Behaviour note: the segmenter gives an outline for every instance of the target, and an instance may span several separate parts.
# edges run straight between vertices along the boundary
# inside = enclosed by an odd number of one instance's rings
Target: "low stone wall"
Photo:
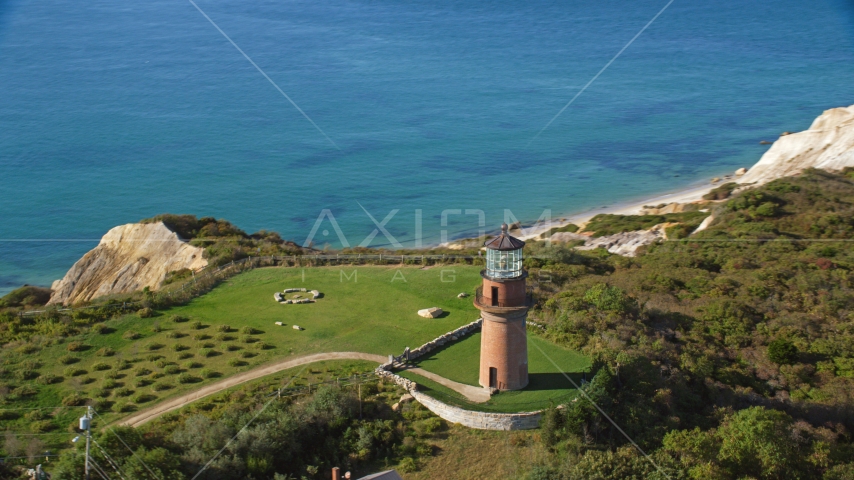
[[[483,319],[479,319],[471,323],[460,327],[450,332],[444,334],[410,351],[410,360],[417,358],[449,342],[458,340],[464,336],[469,334],[481,328]]]
[[[390,381],[403,388],[411,393],[417,390],[417,384],[410,380],[395,374],[385,368],[389,368],[389,364],[383,364],[376,368],[374,373],[383,379]]]
[[[466,410],[458,407],[448,405],[414,389],[410,393],[416,400],[442,419],[452,423],[457,423],[470,428],[486,430],[501,430],[505,431],[531,429],[538,428],[542,412],[504,413],[491,413]]]
[[[377,367],[374,372],[382,378],[392,382],[408,391],[413,397],[417,401],[441,418],[452,423],[457,423],[470,428],[489,430],[514,430],[533,429],[538,427],[542,412],[506,413],[492,413],[472,411],[448,405],[432,397],[417,391],[417,383],[389,371],[394,367],[394,362],[387,362]],[[449,342],[457,340],[481,328],[483,320],[479,319],[443,335],[415,349],[410,351],[410,360],[425,354]]]

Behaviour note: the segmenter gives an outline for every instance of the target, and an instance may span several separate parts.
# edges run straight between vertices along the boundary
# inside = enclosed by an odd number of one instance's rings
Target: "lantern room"
[[[487,250],[485,276],[494,279],[500,279],[517,278],[523,276],[523,256],[522,252],[525,242],[508,235],[508,226],[505,222],[502,226],[502,232],[499,236],[484,244]]]

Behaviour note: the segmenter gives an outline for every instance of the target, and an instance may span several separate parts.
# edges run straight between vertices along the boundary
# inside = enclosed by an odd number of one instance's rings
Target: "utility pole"
[[[84,468],[85,476],[85,480],[90,480],[90,441],[91,431],[90,433],[92,414],[92,407],[88,405],[86,414],[80,418],[79,425],[80,430],[85,430],[86,434],[85,461]]]

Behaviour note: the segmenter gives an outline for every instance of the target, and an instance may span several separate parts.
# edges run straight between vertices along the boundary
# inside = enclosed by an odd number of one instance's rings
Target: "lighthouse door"
[[[494,306],[499,306],[499,300],[498,295],[499,297],[498,291],[499,291],[498,287],[494,286],[492,287],[491,288],[491,305]]]
[[[497,386],[497,368],[493,367],[489,367],[489,387],[494,388],[498,387]]]

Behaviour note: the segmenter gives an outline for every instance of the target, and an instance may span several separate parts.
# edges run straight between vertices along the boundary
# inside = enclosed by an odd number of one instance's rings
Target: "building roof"
[[[508,234],[508,225],[503,222],[501,229],[502,231],[500,235],[484,243],[484,246],[489,249],[502,251],[517,250],[523,248],[526,243]]]
[[[362,477],[357,480],[403,480],[395,470],[389,470],[387,471],[381,472]]]

